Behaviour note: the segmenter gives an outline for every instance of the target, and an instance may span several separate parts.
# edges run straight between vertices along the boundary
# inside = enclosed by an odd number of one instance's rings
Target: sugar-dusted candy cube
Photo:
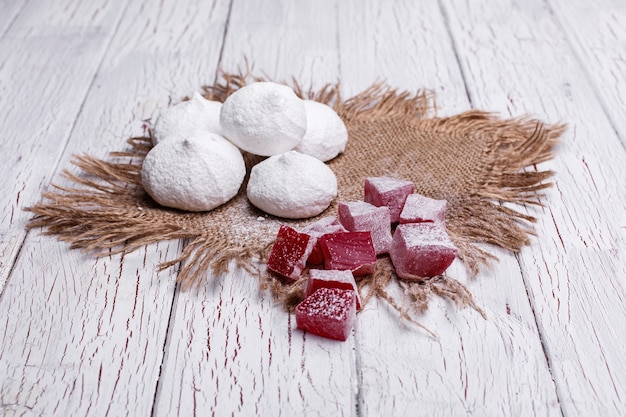
[[[332,216],[324,217],[308,225],[301,229],[301,232],[309,235],[317,239],[318,239],[325,234],[330,233],[347,231],[341,224],[336,217]],[[319,242],[317,242],[314,247],[307,261],[308,264],[313,265],[320,265],[324,263],[324,256]]]
[[[365,179],[364,192],[364,201],[377,206],[387,206],[390,210],[390,220],[394,223],[399,221],[400,215],[407,196],[414,192],[414,185],[411,181],[402,180],[386,177],[369,177]]]
[[[309,272],[309,276],[305,293],[307,297],[320,288],[335,288],[347,290],[352,290],[355,292],[357,301],[357,310],[360,310],[361,306],[361,302],[355,278],[350,270],[327,270],[311,269]]]
[[[351,270],[355,277],[370,274],[374,272],[376,264],[376,256],[370,232],[342,232],[326,234],[319,239],[324,255],[325,270]]]
[[[390,209],[386,206],[379,207],[363,201],[357,201],[355,202],[343,202],[338,204],[338,215],[340,223],[349,231],[370,231],[376,254],[388,253],[392,238],[391,231]]]
[[[348,337],[356,319],[356,296],[354,291],[335,288],[320,288],[304,299],[301,303],[297,305],[295,310],[296,322],[298,328],[316,335],[336,340],[345,341]]]
[[[447,204],[447,200],[438,200],[426,197],[419,194],[410,194],[407,198],[400,216],[400,223],[439,222],[445,222],[445,213]]]
[[[397,274],[400,278],[431,277],[443,274],[453,261],[457,253],[457,249],[449,238],[443,223],[424,222],[420,223],[400,224],[395,231],[390,250],[390,256]]]
[[[267,263],[267,269],[279,274],[284,277],[294,281],[301,277],[302,272],[306,265],[306,261],[310,254],[317,240],[305,233],[301,233],[290,227],[285,225],[281,225],[277,237],[276,241],[273,245]]]

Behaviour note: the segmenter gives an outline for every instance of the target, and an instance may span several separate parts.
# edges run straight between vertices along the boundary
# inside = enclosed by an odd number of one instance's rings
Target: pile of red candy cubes
[[[285,225],[281,226],[267,262],[267,269],[289,281],[294,282],[302,277],[304,269],[309,268],[309,275],[304,299],[295,309],[297,327],[320,336],[338,340],[346,340],[355,322],[356,312],[361,306],[355,278],[374,273],[378,255],[389,254],[396,273],[401,278],[427,278],[443,274],[455,258],[457,250],[448,236],[445,225],[446,200],[436,200],[414,193],[414,184],[408,181],[385,177],[370,177],[365,180],[364,201],[342,202],[338,204],[338,217],[325,217],[307,226],[299,231]],[[394,233],[391,228],[396,225]]]

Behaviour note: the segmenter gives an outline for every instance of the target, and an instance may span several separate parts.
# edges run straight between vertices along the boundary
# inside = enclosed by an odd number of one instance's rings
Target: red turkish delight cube
[[[345,232],[347,231],[334,216],[329,216],[320,219],[302,228],[301,232],[309,235],[314,238],[318,239],[325,234],[337,232]],[[307,264],[314,265],[320,265],[324,263],[324,256],[319,242],[316,242],[310,255],[307,260]]]
[[[319,239],[324,255],[325,269],[330,270],[351,270],[355,277],[370,274],[374,272],[376,263],[376,255],[371,236],[371,232],[349,232],[325,234]]]
[[[434,223],[426,222],[420,223],[400,224],[395,231],[390,250],[391,259],[398,276],[402,278],[431,277],[443,274],[453,261],[457,253],[457,249],[449,238],[443,223]]]
[[[400,223],[439,222],[445,222],[445,213],[447,204],[447,200],[438,200],[426,197],[419,194],[410,194],[407,198],[400,216]]]
[[[361,307],[361,302],[355,278],[350,270],[327,270],[311,269],[309,272],[309,276],[305,293],[307,297],[320,288],[335,288],[354,291],[356,295],[357,304],[356,306],[359,311]]]
[[[347,339],[356,320],[356,296],[354,291],[335,288],[320,288],[304,299],[301,303],[297,305],[295,311],[297,328],[322,337],[343,341]]]
[[[364,194],[364,201],[377,206],[387,206],[390,210],[390,220],[394,223],[399,221],[400,215],[407,196],[414,192],[414,185],[411,181],[402,180],[386,177],[370,177],[365,179]]]
[[[339,203],[338,208],[339,222],[349,231],[370,231],[376,254],[388,253],[392,238],[391,232],[390,209],[386,206],[378,207],[369,203],[362,201],[355,202]]]
[[[267,263],[267,269],[293,281],[297,280],[301,276],[302,272],[306,265],[306,261],[310,254],[317,240],[305,233],[300,233],[294,229],[285,225],[281,225],[278,233],[276,242],[273,245]]]

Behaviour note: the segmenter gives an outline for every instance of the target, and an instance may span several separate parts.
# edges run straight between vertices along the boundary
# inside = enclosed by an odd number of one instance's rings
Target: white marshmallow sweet
[[[220,122],[223,133],[229,140],[242,149],[253,154],[264,156],[269,156],[281,154],[291,150],[299,144],[305,133],[307,124],[303,100],[298,97],[290,87],[271,82],[256,82],[243,87],[232,94],[226,99],[221,109]]]
[[[294,150],[313,156],[325,162],[331,160],[344,151],[348,140],[348,135],[346,127],[343,121],[331,107],[325,104],[311,100],[305,100],[304,102],[307,120],[307,129],[304,136],[301,141]]]
[[[154,146],[166,139],[182,139],[205,133],[211,133],[222,134],[219,120],[222,103],[215,101],[207,100],[198,93],[194,92],[190,100],[178,104],[163,110],[156,121],[152,131],[152,139]]]
[[[164,141],[153,147],[145,157],[142,168],[142,183],[145,190],[156,202],[164,206],[195,212],[211,210],[225,203],[236,195],[244,179],[246,171],[244,160],[239,149],[221,136],[211,133],[182,139]]]
[[[317,158],[294,151],[271,157],[252,167],[247,188],[247,195],[250,202],[255,206],[265,212],[279,217],[295,219],[312,217],[324,211],[337,196],[337,180],[335,175],[329,167]]]

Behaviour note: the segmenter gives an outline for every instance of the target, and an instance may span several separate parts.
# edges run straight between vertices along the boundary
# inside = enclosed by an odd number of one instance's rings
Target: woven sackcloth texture
[[[434,98],[427,91],[409,95],[379,83],[347,101],[341,98],[338,85],[330,85],[316,92],[304,92],[295,81],[290,84],[304,98],[317,100],[333,106],[348,127],[349,139],[345,152],[328,163],[338,177],[339,197],[321,216],[336,215],[336,202],[362,200],[364,179],[369,176],[387,176],[413,181],[417,192],[433,198],[447,200],[446,225],[460,258],[474,274],[492,257],[483,245],[492,243],[514,252],[530,242],[532,217],[501,203],[536,204],[552,173],[533,169],[534,164],[551,159],[553,148],[565,127],[561,125],[548,125],[531,117],[505,120],[487,112],[471,111],[445,118],[434,117]],[[250,205],[245,197],[245,182],[235,199],[207,213],[191,213],[160,207],[142,190],[140,164],[152,145],[149,137],[129,139],[130,148],[122,152],[113,152],[106,161],[86,155],[75,156],[73,163],[82,170],[78,173],[63,172],[72,186],[54,186],[54,190],[44,193],[41,202],[27,209],[34,213],[28,227],[39,227],[78,248],[97,254],[132,251],[144,245],[164,240],[182,239],[186,246],[179,256],[162,264],[162,269],[181,264],[177,279],[185,287],[200,285],[208,275],[225,273],[232,261],[260,277],[263,288],[271,288],[275,295],[290,306],[301,299],[306,277],[290,286],[264,273],[262,265],[281,222],[297,228],[316,220],[285,220],[266,215]],[[372,296],[384,297],[406,317],[407,305],[419,311],[427,307],[430,294],[442,296],[462,305],[474,305],[469,291],[457,281],[444,275],[430,279],[398,280],[387,256],[380,256],[376,274],[359,282],[365,300]],[[222,73],[215,85],[205,88],[205,97],[221,101],[245,84],[259,79],[246,74]],[[404,298],[397,302],[386,289],[392,282],[404,290]],[[245,154],[248,170],[263,158]]]

